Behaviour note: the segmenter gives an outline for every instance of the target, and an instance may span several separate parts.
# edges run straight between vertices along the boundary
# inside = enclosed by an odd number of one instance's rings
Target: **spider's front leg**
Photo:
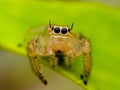
[[[34,39],[28,43],[27,48],[28,55],[30,62],[31,65],[34,72],[45,85],[47,85],[47,80],[44,79],[44,77],[40,71],[41,68],[40,65],[39,61],[37,57],[38,57],[38,55],[37,51],[41,49],[41,47],[37,41],[37,38]]]
[[[92,62],[91,58],[90,45],[89,41],[86,39],[84,41],[83,50],[82,55],[83,53],[83,57],[84,61],[83,59],[84,67],[83,74],[81,75],[81,79],[83,79],[83,82],[86,86],[87,84],[90,73],[91,69],[91,64]]]

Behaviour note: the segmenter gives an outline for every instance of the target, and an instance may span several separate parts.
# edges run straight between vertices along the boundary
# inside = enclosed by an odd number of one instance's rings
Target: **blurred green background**
[[[70,26],[74,21],[74,27],[73,31],[77,33],[77,32],[81,32],[85,36],[90,39],[92,48],[92,70],[91,75],[86,88],[89,90],[119,90],[120,88],[119,76],[120,76],[119,66],[120,62],[120,6],[120,0],[109,0],[105,1],[99,0],[73,0],[75,1],[69,0],[62,1],[60,0],[50,1],[44,0],[46,1],[34,0],[16,0],[18,1],[12,0],[1,0],[0,3],[0,90],[82,90],[82,86],[77,85],[77,81],[74,83],[62,76],[55,72],[51,71],[51,69],[44,67],[43,73],[44,73],[49,82],[49,86],[44,86],[34,75],[32,71],[28,60],[26,54],[25,48],[18,48],[17,44],[24,40],[26,33],[29,29],[41,26],[42,25],[48,25],[48,21],[51,20],[54,24]],[[75,67],[78,68],[80,67]]]

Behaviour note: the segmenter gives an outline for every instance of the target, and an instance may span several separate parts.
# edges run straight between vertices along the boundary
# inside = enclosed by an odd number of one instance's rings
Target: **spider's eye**
[[[61,32],[62,34],[66,34],[67,33],[67,29],[66,28],[62,28]]]
[[[55,33],[59,33],[60,32],[60,28],[59,27],[55,27],[54,30]]]
[[[68,28],[68,32],[70,32],[70,28]]]
[[[51,27],[51,30],[55,29],[53,28],[55,27]]]

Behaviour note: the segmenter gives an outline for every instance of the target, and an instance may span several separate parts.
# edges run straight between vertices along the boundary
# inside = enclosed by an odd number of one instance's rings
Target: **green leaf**
[[[24,55],[26,55],[26,50],[27,49],[18,47],[18,44],[22,42],[23,41],[26,34],[29,29],[43,25],[48,25],[48,21],[50,20],[55,24],[66,25],[70,26],[73,22],[75,23],[74,28],[74,32],[82,32],[86,37],[90,39],[92,48],[92,71],[87,86],[84,86],[81,81],[79,76],[82,66],[82,60],[78,59],[74,60],[74,61],[71,68],[63,67],[56,67],[55,70],[56,71],[65,76],[76,83],[77,84],[84,88],[91,90],[107,90],[105,89],[114,90],[119,90],[120,88],[119,78],[120,74],[119,70],[120,56],[119,58],[120,50],[120,9],[111,7],[96,3],[91,3],[69,2],[53,2],[25,1],[0,1],[0,48],[1,48],[17,53]],[[44,65],[50,68],[47,62],[46,61],[42,61],[43,65]]]

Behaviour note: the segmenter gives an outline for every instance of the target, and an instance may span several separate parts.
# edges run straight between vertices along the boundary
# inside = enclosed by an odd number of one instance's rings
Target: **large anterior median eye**
[[[55,33],[59,33],[60,32],[60,28],[59,27],[55,27],[54,30]]]
[[[66,34],[67,33],[67,29],[66,28],[62,28],[61,32],[62,34]]]

